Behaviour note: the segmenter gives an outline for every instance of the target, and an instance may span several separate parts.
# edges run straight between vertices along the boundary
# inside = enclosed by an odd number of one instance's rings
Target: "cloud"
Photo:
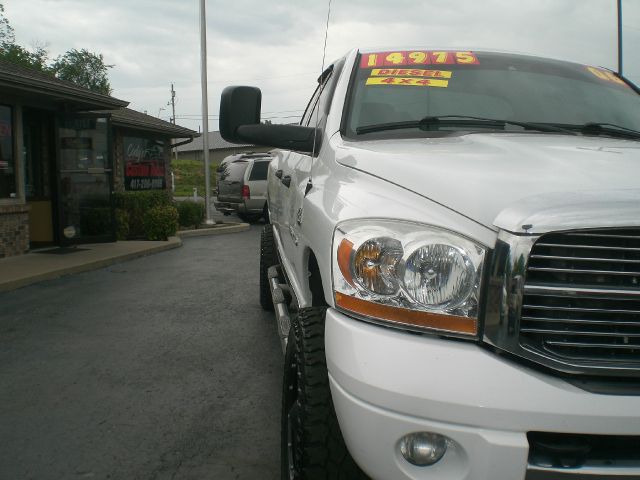
[[[326,57],[330,62],[356,46],[446,46],[470,48],[480,47],[523,52],[615,68],[617,64],[615,1],[598,0],[395,0],[332,0]],[[177,94],[176,114],[183,125],[197,129],[200,109],[200,70],[199,1],[193,0],[4,0],[5,13],[15,30],[17,41],[24,45],[47,42],[53,57],[73,48],[85,48],[103,54],[107,63],[116,65],[109,73],[115,96],[131,101],[132,107],[156,115],[160,108],[162,118],[169,118],[170,83],[174,83]],[[291,121],[291,113],[301,113],[314,89],[321,67],[328,2],[304,0],[238,0],[223,2],[207,0],[207,10],[209,111],[212,116],[211,127],[215,128],[220,94],[225,85],[250,84],[263,88],[263,110],[278,121]],[[632,52],[632,46],[640,42],[640,2],[624,0],[626,56],[625,73],[640,84],[640,62]]]

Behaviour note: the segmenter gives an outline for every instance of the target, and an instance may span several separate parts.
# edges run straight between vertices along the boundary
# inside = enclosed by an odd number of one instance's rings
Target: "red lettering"
[[[131,163],[126,165],[126,176],[133,177],[144,177],[149,176],[149,166],[140,164],[135,164]]]
[[[165,172],[164,173],[164,168],[163,166],[155,165],[150,168],[150,176],[164,176]]]

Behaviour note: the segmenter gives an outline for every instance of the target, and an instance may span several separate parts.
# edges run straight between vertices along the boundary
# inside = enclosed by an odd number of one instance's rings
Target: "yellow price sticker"
[[[613,72],[603,69],[590,66],[586,68],[595,76],[602,80],[619,84],[625,86],[627,86],[625,82],[615,75]]]
[[[444,88],[448,87],[448,80],[435,79],[429,78],[395,77],[369,77],[366,81],[366,85],[389,85],[412,86],[416,86],[439,87]]]
[[[371,72],[371,76],[388,76],[411,77],[425,77],[449,79],[453,76],[451,71],[434,70],[416,69],[390,69],[373,69]]]

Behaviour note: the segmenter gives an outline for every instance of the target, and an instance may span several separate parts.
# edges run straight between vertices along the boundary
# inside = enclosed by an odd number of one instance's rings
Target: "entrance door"
[[[25,191],[27,203],[30,207],[29,216],[29,232],[31,248],[42,246],[52,245],[56,240],[54,210],[55,192],[53,186],[55,182],[55,150],[54,115],[49,112],[24,108],[23,113],[23,123]]]
[[[107,116],[85,114],[66,115],[59,119],[58,135],[59,155],[59,214],[60,244],[67,244],[115,241],[115,227],[111,196],[112,188],[112,162],[110,152],[110,122]]]

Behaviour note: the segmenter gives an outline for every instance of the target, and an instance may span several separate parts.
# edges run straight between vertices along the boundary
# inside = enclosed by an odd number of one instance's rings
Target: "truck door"
[[[277,226],[284,249],[292,254],[287,256],[287,260],[291,261],[291,265],[285,265],[285,268],[296,272],[295,278],[301,278],[306,268],[302,263],[304,242],[300,242],[303,211],[303,204],[314,158],[309,154],[290,151],[283,155],[276,172],[281,177],[278,188],[281,205],[281,216]],[[336,65],[336,71],[333,65],[326,69],[319,79],[319,83],[309,103],[300,123],[305,126],[318,126],[322,132],[328,112],[329,106],[336,80],[339,75],[337,70],[341,65]],[[315,152],[316,157],[319,152]]]
[[[299,188],[296,172],[296,166],[306,158],[309,163],[311,159],[309,155],[287,150],[277,150],[271,165],[274,174],[269,176],[268,192],[271,211],[271,222],[279,235],[285,249],[288,250],[295,242],[295,232],[291,223],[291,218],[296,216],[291,210],[296,203],[291,201],[291,197],[296,193]],[[302,117],[300,125],[309,125],[312,113],[317,103],[322,90],[322,85],[318,85],[312,96]]]

